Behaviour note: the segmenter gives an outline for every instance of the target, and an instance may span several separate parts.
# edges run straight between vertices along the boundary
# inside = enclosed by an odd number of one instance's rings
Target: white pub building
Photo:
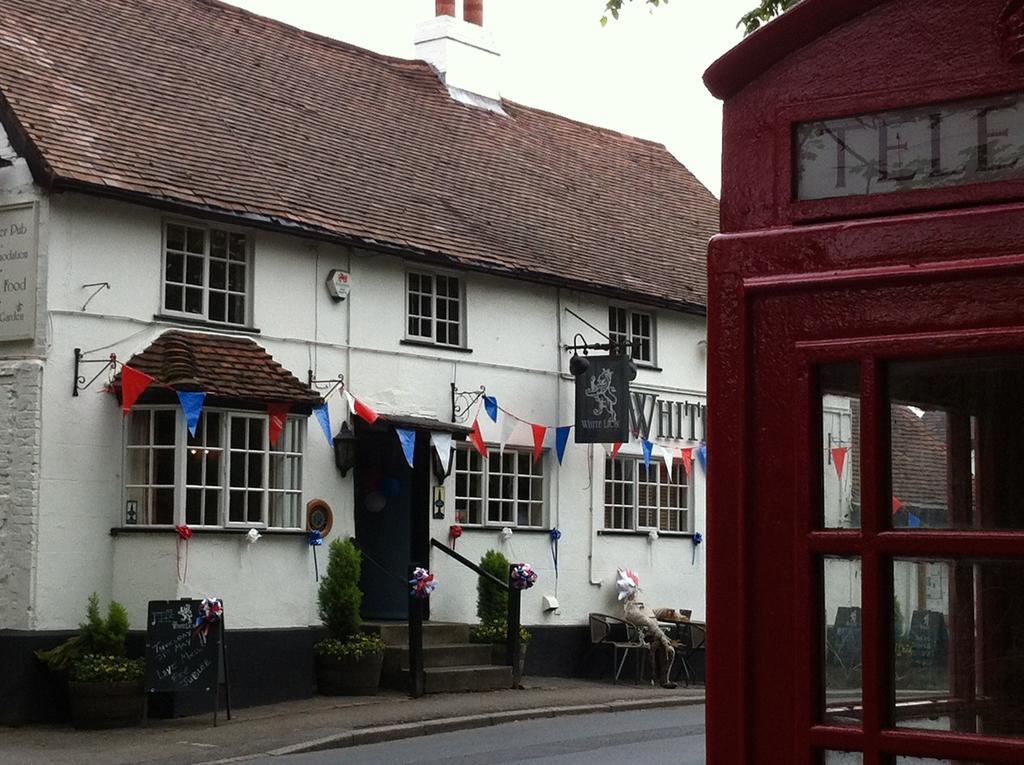
[[[89,594],[123,602],[141,635],[148,601],[212,595],[223,598],[236,703],[259,703],[312,694],[312,645],[320,630],[315,593],[328,548],[309,545],[308,530],[322,528],[326,541],[350,535],[384,568],[403,576],[410,561],[426,563],[438,578],[429,619],[475,623],[476,576],[429,545],[435,538],[476,562],[489,548],[534,565],[540,580],[523,598],[523,621],[533,633],[527,673],[573,674],[589,644],[588,613],[616,613],[616,567],[637,571],[648,604],[704,612],[704,550],[693,539],[704,528],[706,243],[717,230],[717,200],[661,146],[501,99],[497,54],[477,3],[444,3],[417,29],[417,61],[388,57],[271,21],[213,0],[5,0],[0,11],[0,440],[0,724],[50,715],[49,684],[32,650],[58,643],[83,620]],[[570,345],[629,342],[638,371],[632,384],[633,438],[623,445],[575,444]],[[364,619],[404,619],[408,594],[364,561]]]

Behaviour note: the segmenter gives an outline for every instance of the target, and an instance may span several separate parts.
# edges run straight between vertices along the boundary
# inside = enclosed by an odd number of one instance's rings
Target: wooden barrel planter
[[[355,658],[350,657],[340,658],[323,655],[316,656],[317,681],[318,692],[323,695],[375,695],[379,689],[383,659],[383,652]]]
[[[68,689],[73,727],[85,729],[99,729],[136,726],[140,724],[143,716],[145,696],[142,679],[133,681],[107,682],[86,682],[68,681]]]

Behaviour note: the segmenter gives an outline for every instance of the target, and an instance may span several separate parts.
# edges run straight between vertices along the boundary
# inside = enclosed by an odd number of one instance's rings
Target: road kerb
[[[377,726],[359,729],[271,750],[263,754],[274,756],[285,756],[411,738],[439,733],[474,729],[524,720],[595,713],[608,713],[667,707],[700,705],[705,701],[703,697],[641,699],[609,702],[594,704],[520,709],[465,716]]]

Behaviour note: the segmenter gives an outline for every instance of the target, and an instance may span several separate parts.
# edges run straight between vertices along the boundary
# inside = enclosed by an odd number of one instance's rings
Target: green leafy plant
[[[382,653],[385,649],[386,645],[383,639],[375,635],[361,633],[351,637],[344,641],[333,638],[329,638],[319,641],[314,647],[315,652],[320,655],[341,659],[346,658],[358,659],[371,655]]]
[[[113,600],[109,605],[107,617],[103,618],[100,613],[98,595],[94,593],[89,597],[86,621],[79,625],[79,633],[53,649],[36,651],[36,656],[45,663],[51,671],[64,671],[70,669],[80,658],[88,654],[123,657],[125,653],[125,643],[129,629],[129,622],[127,612],[123,605]]]
[[[327,571],[319,586],[318,595],[319,614],[330,636],[313,646],[316,653],[323,656],[358,659],[368,655],[383,653],[386,644],[380,637],[360,633],[361,618],[360,611],[363,594],[359,586],[362,556],[351,539],[336,539],[330,543]]]
[[[362,556],[351,539],[336,539],[330,543],[327,571],[319,586],[318,595],[319,614],[327,628],[330,637],[343,641],[357,634],[361,625],[360,610],[363,595],[359,586]]]
[[[479,576],[477,590],[478,594],[477,607],[477,615],[480,620],[481,624],[503,621],[507,619],[508,597],[507,589],[499,586],[485,577]],[[509,575],[509,561],[501,552],[494,550],[488,550],[480,560],[480,567],[502,582],[507,582]]]
[[[488,622],[476,626],[471,629],[469,638],[471,643],[502,643],[506,642],[508,633],[508,625],[505,619]],[[528,643],[532,637],[531,633],[524,627],[520,625],[520,639],[522,643]]]
[[[71,667],[70,678],[75,681],[84,682],[118,682],[137,681],[143,677],[145,663],[144,659],[129,659],[117,656],[90,653],[80,656]]]

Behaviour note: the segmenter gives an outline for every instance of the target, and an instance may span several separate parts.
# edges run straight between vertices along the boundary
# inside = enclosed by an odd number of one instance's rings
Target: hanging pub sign
[[[634,368],[628,356],[586,356],[584,367],[576,376],[575,443],[608,443],[625,442],[629,440],[630,411],[629,382],[635,375]]]

